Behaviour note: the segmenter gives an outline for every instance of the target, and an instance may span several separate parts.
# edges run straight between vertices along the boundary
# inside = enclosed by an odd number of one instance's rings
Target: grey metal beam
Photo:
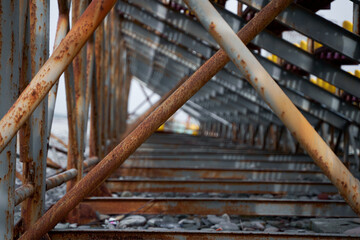
[[[276,20],[282,23],[286,26],[299,32],[341,53],[350,58],[360,62],[360,37],[357,35],[331,22],[316,14],[315,14],[301,6],[296,4],[291,4],[290,6],[277,16]],[[262,9],[265,5],[269,3],[269,0],[237,0],[257,10]],[[338,14],[342,14],[340,11]]]

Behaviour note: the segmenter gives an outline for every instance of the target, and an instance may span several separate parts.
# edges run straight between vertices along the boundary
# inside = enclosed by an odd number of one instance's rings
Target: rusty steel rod
[[[85,160],[83,163],[84,171],[87,168],[91,167],[97,164],[100,160],[98,157],[90,157],[90,158]]]
[[[57,24],[57,28],[54,43],[53,49],[55,50],[63,39],[64,39],[69,29],[69,8],[70,2],[67,0],[58,0],[59,15]],[[49,139],[51,132],[51,130],[54,114],[56,100],[58,87],[59,82],[57,81],[51,89],[48,96],[48,117],[47,136]]]
[[[45,63],[34,77],[26,89],[22,93],[0,122],[0,153],[15,135],[17,131],[41,102],[66,68],[71,62],[104,18],[114,5],[117,2],[114,0],[94,0],[89,6],[50,57]]]
[[[243,42],[236,35],[231,28],[210,3],[206,1],[184,0],[187,4],[195,13],[202,24],[226,52],[233,62],[259,94],[282,121],[325,174],[337,188],[344,199],[359,216],[360,214],[360,199],[359,195],[360,183],[342,163],[331,149],[286,95],[247,48]]]
[[[73,168],[60,173],[46,179],[46,190],[49,190],[61,185],[62,184],[70,180],[75,178],[77,175],[77,169]],[[16,189],[15,194],[15,206],[16,206],[22,202],[27,198],[31,196],[34,192],[34,186],[31,184],[25,184]],[[84,169],[85,169],[94,165],[99,162],[99,158],[90,158],[84,161]]]
[[[76,169],[70,169],[68,170],[63,172],[55,175],[46,179],[46,190],[49,190],[58,186],[76,177],[78,172]]]
[[[26,199],[34,194],[35,189],[33,185],[31,184],[24,184],[15,190],[15,206],[16,206],[22,202]]]
[[[135,129],[79,182],[61,199],[38,220],[20,239],[38,239],[51,229],[71,210],[83,199],[95,189],[135,151],[156,129],[170,117],[220,70],[225,66],[229,59],[223,50],[220,50],[207,61],[183,84],[145,119],[139,126]],[[290,0],[273,0],[266,6],[245,26],[239,31],[239,36],[245,43],[249,42],[262,30],[284,9],[293,1]]]

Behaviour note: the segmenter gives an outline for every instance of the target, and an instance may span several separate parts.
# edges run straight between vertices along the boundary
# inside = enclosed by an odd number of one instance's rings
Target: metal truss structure
[[[2,1],[0,7],[0,117],[0,239],[131,239],[135,237],[150,239],[340,239],[351,236],[324,234],[301,234],[226,232],[222,233],[191,231],[158,232],[154,231],[52,230],[57,223],[65,219],[69,221],[85,221],[84,211],[95,211],[107,214],[125,214],[129,212],[148,214],[220,214],[231,210],[234,214],[246,216],[284,216],[355,217],[360,215],[359,176],[360,81],[358,77],[343,70],[342,65],[358,65],[360,61],[359,2],[354,0],[354,31],[347,30],[315,14],[317,10],[329,6],[331,0],[314,3],[304,0],[238,0],[238,15],[224,9],[224,1],[162,0],[88,0],[80,1],[58,0],[59,14],[53,53],[49,57],[49,32],[50,2],[36,0]],[[150,200],[152,205],[145,209],[149,199],[116,198],[106,197],[106,193],[123,191],[140,192],[214,192],[240,194],[295,194],[301,191],[320,191],[329,194],[340,193],[345,201],[307,201],[243,199],[214,199],[160,198]],[[67,112],[69,132],[67,148],[67,168],[52,176],[46,176],[46,167],[54,166],[47,158],[59,78],[63,74],[65,79]],[[130,86],[133,76],[162,97],[132,123],[128,121],[128,103]],[[180,108],[200,123],[199,136],[153,133]],[[67,183],[67,193],[54,205],[45,212],[45,191]],[[300,48],[282,38],[283,31],[295,31],[308,38],[308,48]],[[295,181],[299,175],[305,178],[317,177],[331,181],[319,182]],[[21,204],[21,220],[14,224],[14,208]],[[22,174],[16,174],[16,158],[22,163]],[[275,60],[264,57],[264,50],[276,56]],[[15,177],[22,181],[22,186],[15,188]],[[84,151],[89,146],[89,157],[85,157]],[[86,138],[86,130],[90,128],[90,137]],[[130,177],[119,181],[118,176]],[[129,179],[138,176],[147,179]]]

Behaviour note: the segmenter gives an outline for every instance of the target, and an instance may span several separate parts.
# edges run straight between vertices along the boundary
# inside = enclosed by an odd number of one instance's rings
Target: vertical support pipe
[[[75,93],[75,114],[74,118],[76,123],[75,133],[77,145],[76,153],[74,153],[73,162],[68,165],[68,169],[75,167],[78,171],[76,182],[82,178],[83,170],[83,164],[84,156],[83,156],[85,145],[84,147],[85,141],[85,123],[86,115],[85,117],[86,93],[86,79],[87,81],[86,72],[86,52],[87,48],[83,47],[73,61],[74,81],[74,89],[72,89]],[[72,1],[72,25],[74,26],[87,7],[87,1]],[[69,143],[70,146],[73,142]],[[73,181],[70,182],[74,183]],[[74,140],[74,138],[71,139]]]
[[[102,131],[102,144],[104,148],[104,153],[107,154],[108,144],[108,138],[109,130],[108,132],[109,122],[109,100],[110,78],[110,37],[111,33],[109,27],[110,27],[109,14],[104,20],[104,31],[103,42],[104,40],[103,49],[103,53],[104,59],[103,57],[104,63],[103,61],[104,66],[102,70],[104,72],[103,87],[103,124],[101,125]]]
[[[4,116],[6,112],[15,101],[18,95],[19,63],[19,29],[23,29],[23,20],[19,25],[19,9],[21,9],[18,1],[1,0],[0,4],[2,11],[0,11],[0,32],[5,34],[1,34],[0,39],[0,108],[0,117]],[[16,144],[16,139],[15,137],[0,155],[0,231],[0,239],[13,240],[14,220],[15,188]]]
[[[353,31],[354,33],[359,35],[360,33],[360,5],[359,3],[355,3],[355,1],[353,1]]]
[[[354,132],[355,130],[352,128],[355,126],[350,125],[348,129],[349,133],[349,140],[351,145],[353,149],[354,158],[355,158],[356,169],[359,171],[360,171],[360,162],[358,152],[358,145],[355,139]]]
[[[103,130],[101,126],[104,124],[104,108],[103,110],[104,102],[104,70],[103,72],[104,64],[104,53],[103,55],[104,49],[104,23],[101,23],[95,33],[95,51],[96,73],[96,77],[97,99],[97,107],[98,105],[97,113],[96,128],[94,131],[97,129],[97,139],[95,139],[96,143],[96,148],[95,150],[99,158],[102,158],[104,154],[103,147],[104,140],[103,139]]]
[[[208,1],[184,0],[195,13],[202,24],[226,52],[233,62],[259,94],[272,109],[294,136],[298,140],[315,162],[322,170],[337,188],[345,200],[358,215],[360,215],[360,198],[359,194],[360,186],[359,180],[355,178],[343,164],[300,112],[271,77],[252,54],[215,9]]]
[[[343,145],[343,149],[344,147],[343,152],[344,150],[343,161],[344,165],[349,168],[350,167],[349,154],[349,127],[347,127],[344,131],[343,140],[344,138]]]
[[[23,202],[21,207],[23,222],[23,226],[25,230],[30,228],[33,223],[42,216],[45,204],[45,188],[47,149],[47,112],[48,102],[46,96],[30,117],[27,128],[21,138],[21,147],[25,151],[21,151],[21,159],[23,163],[24,184],[33,184],[34,188],[34,194]],[[36,74],[48,58],[49,50],[49,5],[47,1],[37,0],[30,0],[29,5],[28,23],[27,28],[28,38],[26,42],[28,45],[28,53],[24,52],[24,56],[22,68],[22,84],[27,84],[30,79]]]
[[[57,27],[53,49],[55,50],[60,43],[66,35],[69,29],[69,1],[67,0],[58,0],[59,17],[58,18]],[[58,87],[58,80],[53,87],[51,89],[48,95],[48,118],[47,135],[48,140],[51,132],[52,122],[54,114],[56,99]]]
[[[58,221],[59,221],[85,197],[93,191],[98,186],[134,152],[156,129],[170,117],[188,100],[197,92],[218,72],[225,66],[229,59],[223,50],[220,50],[207,61],[187,80],[171,95],[159,106],[135,129],[115,148],[100,162],[79,182],[61,199],[43,215],[33,227],[22,235],[19,239],[38,239],[55,226]],[[277,15],[291,3],[291,0],[273,0],[240,30],[239,36],[245,43],[249,42],[273,20]]]

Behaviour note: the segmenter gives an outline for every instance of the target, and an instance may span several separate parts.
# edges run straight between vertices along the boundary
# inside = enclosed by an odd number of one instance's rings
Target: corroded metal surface
[[[109,0],[107,1],[92,1],[88,8],[66,36],[50,57],[34,77],[29,85],[22,93],[17,101],[0,122],[0,127],[1,131],[0,138],[0,152],[8,144],[16,132],[35,109],[46,95],[61,74],[80,50],[92,33],[100,23],[116,2],[113,0]]]
[[[25,184],[20,187],[16,189],[15,194],[15,207],[27,198],[33,195],[34,191],[34,188],[32,184]]]
[[[189,193],[204,192],[236,193],[249,194],[272,194],[276,195],[297,194],[305,194],[311,192],[319,192],[329,194],[337,194],[336,188],[330,183],[299,181],[274,181],[270,180],[266,181],[247,181],[225,180],[185,180],[173,179],[171,180],[167,179],[159,180],[161,179],[119,180],[109,178],[106,182],[106,185],[111,192],[121,192],[125,191],[136,192],[155,192],[159,193],[166,192]]]
[[[94,197],[85,199],[82,203],[90,206],[91,208],[104,214],[126,214],[135,211],[139,214],[192,214],[205,215],[209,214],[220,215],[226,212],[230,212],[235,215],[246,216],[299,216],[308,217],[312,216],[325,217],[355,217],[356,215],[348,205],[343,201],[339,201],[329,200],[325,201],[317,200],[299,200],[277,199],[259,199],[237,198],[179,198],[119,198]]]
[[[358,38],[358,5],[354,3],[354,29],[349,21],[341,29],[315,13],[294,4],[278,15],[292,0],[243,0],[238,5],[238,16],[223,8],[225,1],[213,1],[216,12],[204,1],[186,1],[203,7],[194,12],[181,0],[168,1],[154,0],[120,0],[114,9],[115,0],[72,1],[58,0],[59,14],[53,54],[48,61],[49,2],[40,0],[12,1],[1,0],[0,8],[0,116],[4,116],[0,123],[0,189],[3,199],[0,209],[0,239],[39,239],[61,220],[83,224],[96,219],[99,213],[114,214],[197,214],[201,215],[225,213],[243,216],[263,216],[267,218],[316,217],[353,217],[358,208],[358,181],[349,174],[359,175],[360,101],[354,87],[360,72],[356,71],[353,76],[340,67],[356,60],[358,42],[349,40]],[[298,239],[342,239],[345,235],[232,232],[224,233],[196,232],[128,231],[52,231],[51,237],[89,239],[119,238],[212,239]],[[48,144],[52,124],[59,77],[63,72],[65,77],[68,130],[68,144],[58,140],[66,150]],[[138,109],[129,115],[128,108],[130,85],[134,78],[162,98],[133,121]],[[194,125],[189,117],[184,131],[193,135],[168,133],[168,129],[177,129],[177,123],[171,120],[157,128],[180,108],[198,122]],[[67,194],[44,214],[45,191],[59,186],[67,182]],[[280,32],[295,29],[308,36],[309,48],[304,41],[299,48],[286,41]],[[49,147],[68,156],[67,171],[61,167],[54,150],[50,159],[46,157]],[[327,174],[350,203],[352,210],[345,202],[331,199],[340,199],[336,189],[326,178]],[[22,218],[14,225],[14,206],[22,202]],[[331,148],[343,159],[349,170],[345,169],[320,137],[328,142]],[[16,186],[21,185],[15,190],[15,160],[17,153],[23,165],[23,170],[16,169]],[[270,75],[266,73],[238,38],[247,43],[252,39],[248,47]],[[269,76],[273,78],[304,116],[300,115]],[[263,30],[277,16],[287,26],[280,26],[275,21]],[[304,147],[325,173],[321,172],[310,157],[305,155]],[[88,119],[90,106],[90,136],[87,142]],[[51,177],[46,178],[46,161],[51,170]],[[19,148],[15,151],[15,137],[18,130]],[[216,15],[217,11],[227,21],[231,29]],[[145,98],[151,105],[148,94],[141,88]],[[328,30],[335,38],[324,38]],[[243,11],[244,1],[252,5]],[[159,132],[143,143],[158,128]],[[202,27],[198,20],[209,21]],[[132,194],[133,198],[115,197]],[[313,74],[324,79],[310,79]],[[277,54],[266,59],[268,52]],[[232,30],[237,31],[243,27],[237,37]],[[256,14],[256,9],[269,4]],[[335,40],[344,37],[344,43]],[[348,43],[348,50],[342,47]],[[303,144],[303,149],[295,138]]]
[[[19,90],[19,71],[20,65],[18,57],[21,53],[19,50],[20,40],[23,32],[18,31],[24,23],[24,18],[19,17],[21,8],[18,1],[3,1],[1,5],[0,18],[0,32],[5,34],[0,34],[0,117],[4,116],[7,110],[17,98]],[[7,240],[13,239],[14,224],[15,186],[16,144],[16,137],[4,150],[0,155],[0,194],[1,198],[0,211],[0,238]]]
[[[251,239],[262,240],[267,240],[290,239],[294,240],[313,239],[335,240],[346,239],[357,239],[357,236],[350,236],[334,234],[297,234],[275,233],[244,232],[240,233],[234,232],[194,231],[146,231],[136,230],[132,231],[122,230],[79,230],[54,230],[48,233],[52,240],[76,239],[81,240],[94,239],[98,240],[103,239],[103,240],[108,239],[120,240],[125,239],[136,239],[143,240],[141,239],[154,240],[160,239],[173,240],[245,240]]]
[[[23,163],[24,184],[32,184],[34,187],[34,192],[29,198],[22,202],[21,209],[21,213],[23,220],[23,229],[29,229],[32,224],[43,214],[45,203],[45,194],[46,188],[45,184],[46,172],[47,146],[47,133],[48,101],[46,96],[36,108],[24,127],[20,136],[20,147],[22,150],[20,153],[20,159]],[[49,38],[49,32],[50,6],[46,1],[30,0],[28,10],[28,19],[25,30],[29,33],[25,39],[20,81],[21,85],[21,92],[26,87],[48,58],[49,50],[48,44]]]
[[[197,71],[154,111],[133,131],[91,171],[76,185],[37,222],[30,231],[25,232],[21,239],[37,238],[41,236],[51,229],[59,221],[85,197],[98,186],[132,153],[167,119],[191,97],[225,65],[229,59],[221,49]],[[247,24],[239,33],[242,40],[247,43],[259,32],[283,9],[291,2],[289,1],[272,1],[261,13]],[[276,8],[273,6],[282,6]]]

